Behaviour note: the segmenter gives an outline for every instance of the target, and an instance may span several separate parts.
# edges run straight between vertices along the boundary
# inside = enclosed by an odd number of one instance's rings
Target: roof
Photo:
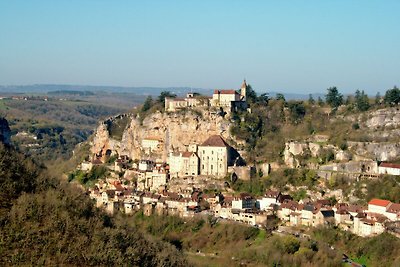
[[[380,167],[393,168],[400,169],[400,164],[391,163],[383,162],[378,166]]]
[[[321,212],[324,218],[330,217],[334,217],[334,211],[332,210],[321,210]]]
[[[240,94],[235,90],[231,89],[227,90],[216,90],[218,89],[214,90],[214,94]]]
[[[392,213],[396,213],[396,214],[400,212],[400,204],[396,203],[393,203],[388,207],[387,212]]]
[[[277,198],[280,194],[280,192],[279,191],[267,190],[265,194],[265,197],[270,198]]]
[[[220,135],[212,135],[214,136],[210,136],[201,146],[219,147],[229,147]]]
[[[373,199],[367,204],[372,205],[384,207],[387,207],[391,202],[387,200],[377,199]]]
[[[241,88],[246,88],[247,86],[246,80],[244,78],[243,84],[242,82]]]
[[[182,155],[182,157],[191,157],[194,152],[183,152]]]

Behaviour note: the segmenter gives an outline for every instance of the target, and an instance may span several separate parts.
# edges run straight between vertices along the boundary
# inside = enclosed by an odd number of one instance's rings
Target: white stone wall
[[[227,172],[228,164],[227,166],[228,154],[228,149],[225,147],[219,147],[199,146],[200,168],[200,174],[203,175],[226,176]]]

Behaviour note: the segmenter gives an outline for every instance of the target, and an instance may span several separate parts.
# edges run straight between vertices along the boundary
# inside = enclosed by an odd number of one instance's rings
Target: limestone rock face
[[[291,168],[295,168],[299,167],[300,163],[295,157],[298,156],[305,155],[303,154],[308,153],[313,157],[318,157],[322,149],[320,145],[316,143],[306,142],[299,142],[294,141],[290,142],[287,142],[285,146],[284,155],[284,161],[287,166]]]
[[[366,157],[374,160],[383,161],[390,161],[400,157],[400,144],[396,143],[384,143],[364,142],[348,142],[350,149],[354,151],[358,155]]]
[[[400,127],[400,110],[396,108],[386,108],[388,109],[383,109],[377,110],[373,112],[370,114],[370,118],[366,121],[366,125],[368,128],[372,128],[377,129],[375,128],[390,127]]]
[[[141,147],[142,140],[149,137],[161,140],[161,149],[152,155],[146,155],[163,159],[165,161],[168,153],[172,151],[186,151],[189,144],[200,144],[206,140],[210,135],[220,134],[226,140],[232,139],[228,130],[230,125],[229,121],[218,115],[207,111],[200,112],[194,112],[188,111],[185,113],[165,113],[157,112],[146,117],[141,124],[138,118],[131,117],[126,128],[123,133],[121,141],[117,141],[110,136],[105,122],[100,123],[95,133],[92,148],[92,154],[104,154],[108,149],[111,154],[127,155],[133,159],[137,159],[145,155]]]
[[[335,159],[338,161],[348,161],[352,159],[352,157],[351,153],[347,151],[346,151],[341,150],[337,151],[335,155]]]

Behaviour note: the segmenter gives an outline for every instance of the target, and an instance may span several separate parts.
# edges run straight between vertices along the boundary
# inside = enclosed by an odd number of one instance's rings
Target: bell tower
[[[247,91],[246,93],[247,87],[246,79],[244,79],[243,83],[242,83],[240,91],[241,99],[242,101],[246,101],[246,97]]]

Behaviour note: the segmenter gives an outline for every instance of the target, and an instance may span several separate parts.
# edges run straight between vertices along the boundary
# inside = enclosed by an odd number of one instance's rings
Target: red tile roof
[[[214,90],[214,94],[240,94],[235,90]]]
[[[387,200],[377,199],[373,199],[367,204],[372,205],[384,207],[387,207],[391,202]]]
[[[221,136],[217,135],[212,135],[214,136],[210,136],[201,146],[221,147],[226,147],[228,146],[224,140],[223,140]]]
[[[182,155],[182,157],[191,157],[193,153],[194,152],[183,152]]]
[[[383,162],[378,166],[380,167],[393,168],[400,169],[400,164],[391,163]]]

